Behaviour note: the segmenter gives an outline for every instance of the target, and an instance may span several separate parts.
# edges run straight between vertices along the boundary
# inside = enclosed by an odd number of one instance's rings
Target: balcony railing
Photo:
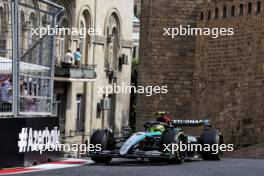
[[[60,65],[55,67],[55,77],[65,78],[82,79],[95,79],[96,77],[97,76],[95,71],[96,65],[82,65],[78,67],[73,65],[72,66]]]

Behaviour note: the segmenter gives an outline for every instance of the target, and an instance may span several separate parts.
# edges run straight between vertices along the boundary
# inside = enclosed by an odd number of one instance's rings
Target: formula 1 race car
[[[202,147],[206,145],[210,146],[223,144],[223,137],[219,131],[213,128],[212,130],[208,120],[168,120],[167,124],[160,121],[149,121],[144,124],[145,131],[124,135],[120,137],[115,137],[111,129],[98,130],[93,133],[90,139],[90,144],[96,145],[100,144],[102,151],[97,151],[89,152],[88,156],[96,163],[108,163],[114,158],[148,159],[151,161],[164,161],[168,163],[174,163],[179,164],[188,159],[192,159],[201,158],[205,160],[220,160],[222,152],[218,150],[217,152],[210,150],[203,151],[203,150],[196,151],[182,150],[174,145],[183,145],[187,146],[191,144],[198,144]],[[206,126],[200,136],[190,136],[185,134],[182,128],[185,126]]]

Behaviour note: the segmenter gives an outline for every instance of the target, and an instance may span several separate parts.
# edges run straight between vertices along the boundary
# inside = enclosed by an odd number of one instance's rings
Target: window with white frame
[[[83,109],[82,105],[83,107],[83,94],[77,94],[76,99],[76,132],[80,132],[83,131],[83,123],[84,119],[83,121],[84,118],[83,117],[84,115],[82,109]]]

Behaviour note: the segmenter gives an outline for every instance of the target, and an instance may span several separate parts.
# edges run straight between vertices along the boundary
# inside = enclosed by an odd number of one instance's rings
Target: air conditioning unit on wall
[[[110,99],[107,97],[103,97],[105,98],[101,99],[100,105],[100,109],[103,110],[109,110],[110,108]]]

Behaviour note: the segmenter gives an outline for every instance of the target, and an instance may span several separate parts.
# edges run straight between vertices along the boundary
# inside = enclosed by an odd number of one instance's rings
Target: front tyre
[[[222,155],[222,153],[219,149],[219,147],[222,143],[223,145],[223,137],[219,131],[215,129],[205,129],[201,135],[200,138],[202,146],[203,144],[203,149],[206,146],[210,146],[210,151],[203,151],[201,152],[201,156],[203,160],[220,160]],[[218,145],[218,151],[212,151],[212,146],[214,145]]]
[[[180,144],[185,144],[186,142],[185,138],[181,131],[175,130],[167,130],[169,131],[165,131],[162,136],[161,143],[162,147],[162,151],[165,149],[164,144],[167,145],[171,145],[171,150],[172,150],[172,145],[176,145],[180,146]],[[165,151],[171,155],[171,158],[167,159],[166,162],[170,164],[181,164],[184,160],[184,158],[185,152],[183,152],[179,150],[173,152],[171,151]]]
[[[113,133],[109,130],[96,130],[92,135],[90,141],[91,144],[95,145],[100,144],[102,150],[109,150],[113,149],[115,145],[113,137]],[[105,157],[97,156],[96,155],[90,158],[96,163],[109,163],[112,159],[111,157],[103,156]]]

